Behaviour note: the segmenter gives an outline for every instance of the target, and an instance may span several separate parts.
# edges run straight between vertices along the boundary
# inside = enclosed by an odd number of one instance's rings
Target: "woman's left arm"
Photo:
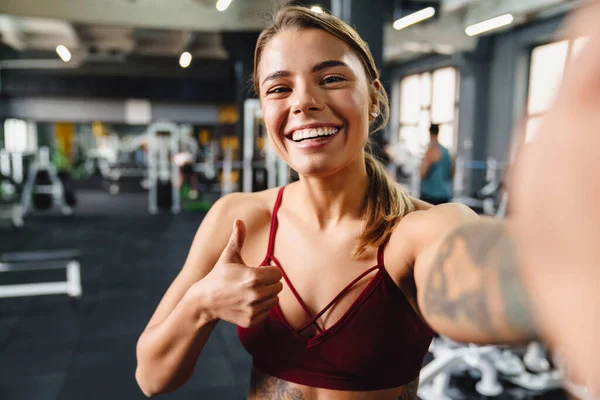
[[[504,221],[479,217],[466,207],[458,204],[449,204],[435,207],[425,212],[421,218],[419,232],[425,232],[426,239],[416,254],[414,272],[418,302],[422,315],[433,330],[456,341],[475,343],[505,343],[525,341],[535,339],[537,335],[529,309],[529,304],[517,270],[518,259],[509,228]]]

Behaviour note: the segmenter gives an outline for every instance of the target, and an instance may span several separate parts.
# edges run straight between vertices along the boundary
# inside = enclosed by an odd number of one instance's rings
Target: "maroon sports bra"
[[[265,373],[283,380],[307,386],[346,391],[367,391],[394,388],[410,383],[418,377],[424,359],[434,334],[420,318],[384,267],[383,246],[378,249],[377,265],[367,270],[355,279],[332,300],[329,305],[316,315],[312,315],[286,275],[278,260],[273,255],[275,237],[278,224],[277,213],[282,201],[284,187],[279,191],[272,215],[270,235],[267,253],[261,267],[272,262],[281,269],[284,279],[311,321],[299,330],[295,330],[285,319],[278,304],[271,310],[266,320],[249,328],[238,327],[238,334],[243,345],[253,358],[254,367]],[[330,328],[323,330],[316,323],[317,319],[333,305],[359,280],[374,271],[373,277],[345,314]],[[299,334],[312,325],[318,330],[316,336],[307,338]]]

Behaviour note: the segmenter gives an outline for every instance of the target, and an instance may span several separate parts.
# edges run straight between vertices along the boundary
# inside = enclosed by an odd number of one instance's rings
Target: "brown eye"
[[[278,94],[286,92],[290,90],[288,88],[279,86],[271,89],[267,92],[267,96],[269,94]]]
[[[345,78],[336,75],[332,75],[324,78],[323,77],[322,83],[325,84],[337,83],[340,82],[345,81]]]

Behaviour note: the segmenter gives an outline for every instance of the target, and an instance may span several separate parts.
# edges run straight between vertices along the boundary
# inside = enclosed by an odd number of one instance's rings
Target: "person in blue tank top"
[[[430,143],[421,165],[420,169],[421,185],[421,199],[431,204],[436,205],[450,202],[452,195],[452,180],[454,173],[454,164],[448,150],[438,142],[439,127],[436,123],[430,126]]]

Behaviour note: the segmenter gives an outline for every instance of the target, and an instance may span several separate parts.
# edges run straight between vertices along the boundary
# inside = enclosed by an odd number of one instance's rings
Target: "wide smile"
[[[325,127],[314,127],[295,130],[287,135],[286,134],[286,138],[296,143],[301,143],[305,142],[318,141],[336,136],[340,131],[342,127],[327,126]]]

